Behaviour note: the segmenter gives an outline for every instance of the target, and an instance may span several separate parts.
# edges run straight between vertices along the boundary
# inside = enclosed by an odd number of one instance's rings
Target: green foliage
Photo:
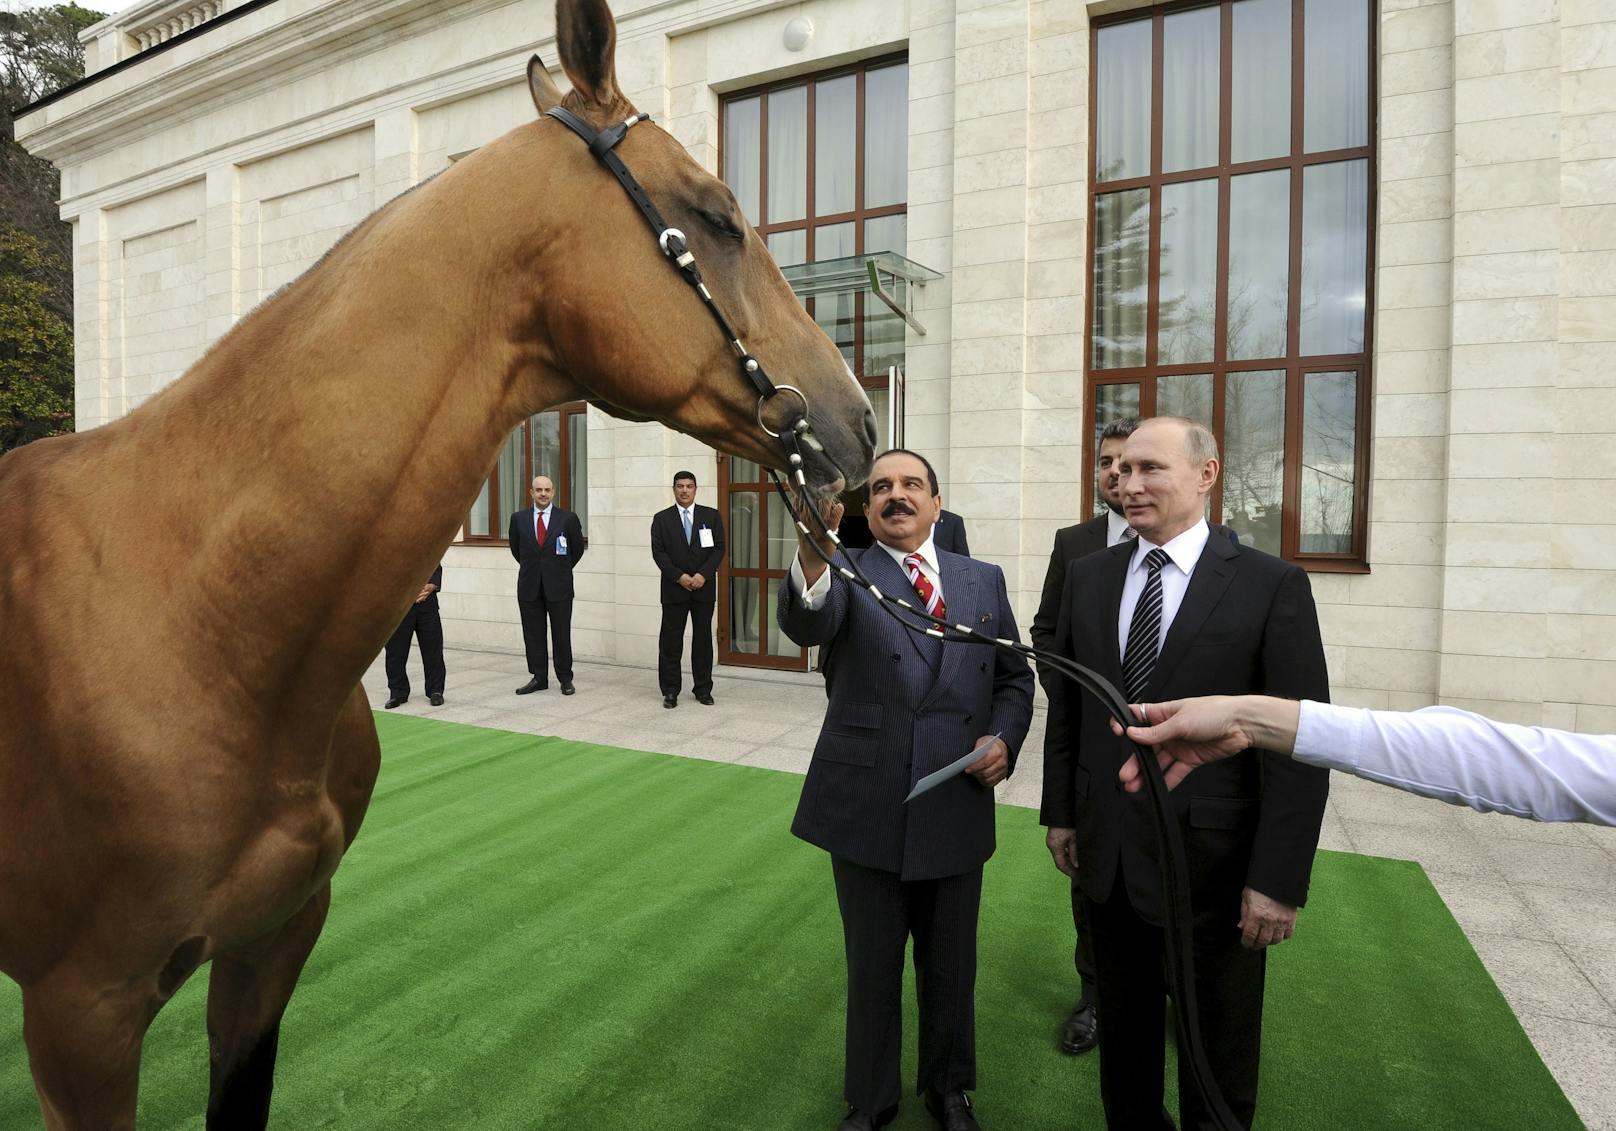
[[[44,279],[62,268],[51,251],[39,240],[15,226],[0,226],[0,453],[40,437],[72,431],[74,367],[72,327],[51,304],[51,285]]]
[[[0,12],[0,452],[40,437],[73,429],[72,229],[58,217],[59,175],[54,167],[24,151],[15,141],[14,116],[25,106],[78,80],[83,75],[84,55],[77,33],[103,18],[102,14],[75,4],[59,4],[25,10]]]

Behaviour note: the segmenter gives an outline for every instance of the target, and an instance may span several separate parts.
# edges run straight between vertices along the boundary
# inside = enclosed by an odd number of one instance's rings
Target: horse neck
[[[533,279],[516,284],[514,258],[530,257],[535,247],[478,229],[477,220],[514,189],[497,176],[442,177],[381,210],[313,270],[246,319],[178,384],[157,432],[167,462],[192,452],[192,474],[229,490],[229,505],[176,517],[200,552],[186,567],[203,579],[243,578],[220,631],[236,644],[231,661],[251,666],[244,676],[258,695],[341,700],[367,667],[460,528],[505,438],[527,413],[579,395],[552,363],[536,317]],[[524,238],[542,250],[542,231]]]

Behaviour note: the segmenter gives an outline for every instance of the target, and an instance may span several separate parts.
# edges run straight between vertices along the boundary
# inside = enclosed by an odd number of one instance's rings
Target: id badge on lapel
[[[699,528],[698,535],[699,546],[702,548],[713,548],[715,543],[713,533],[710,527],[704,525]]]
[[[566,536],[562,535],[555,538],[555,551],[557,556],[563,557],[567,556],[568,550]]]

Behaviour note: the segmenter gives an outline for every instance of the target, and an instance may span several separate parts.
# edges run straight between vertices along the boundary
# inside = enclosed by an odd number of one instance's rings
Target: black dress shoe
[[[524,695],[548,689],[548,682],[543,682],[536,676],[530,679],[527,683],[517,689],[515,693],[519,695]]]
[[[942,1096],[929,1088],[925,1093],[925,1106],[944,1131],[982,1131],[973,1113],[969,1097],[962,1091],[954,1091]]]
[[[560,690],[562,695],[569,696],[575,694],[575,685],[570,681],[565,681],[560,684]]]
[[[384,709],[391,710],[399,706],[408,700],[409,695],[391,697],[384,703]]]
[[[1081,1001],[1069,1016],[1064,1024],[1060,1041],[1062,1051],[1073,1055],[1085,1053],[1095,1048],[1099,1042],[1097,1009],[1091,1002]]]
[[[873,1114],[857,1108],[850,1108],[846,1117],[838,1126],[837,1131],[876,1131],[894,1120],[899,1110],[897,1104],[879,1113]]]
[[[440,693],[432,693],[427,697],[431,706],[442,706],[444,702],[444,696]]]
[[[712,695],[710,693],[706,694],[700,694],[696,695],[697,701],[703,705],[712,706],[715,702]]]
[[[666,708],[677,708],[677,695],[664,695],[663,700],[663,706]]]

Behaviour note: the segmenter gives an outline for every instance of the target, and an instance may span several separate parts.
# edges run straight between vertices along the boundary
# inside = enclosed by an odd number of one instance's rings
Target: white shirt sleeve
[[[1539,820],[1578,821],[1616,826],[1616,736],[1599,736],[1495,722],[1480,715],[1450,707],[1432,707],[1413,712],[1378,711],[1302,701],[1293,756],[1309,764],[1336,769],[1411,792],[1484,811],[1493,811]]]
[[[831,569],[827,567],[811,588],[807,587],[805,576],[801,568],[799,556],[794,554],[789,573],[790,583],[805,608],[809,611],[816,611],[823,606],[831,587]]]

